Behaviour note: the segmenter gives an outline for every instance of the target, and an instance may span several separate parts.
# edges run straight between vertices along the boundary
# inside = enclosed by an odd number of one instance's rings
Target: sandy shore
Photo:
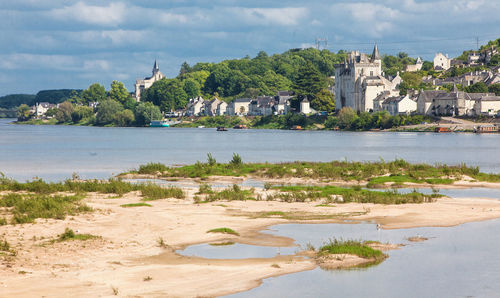
[[[351,204],[339,204],[329,207],[317,207],[318,203],[292,203],[257,201],[216,202],[205,204],[193,204],[193,189],[186,200],[162,200],[149,202],[153,207],[122,208],[122,204],[140,202],[139,193],[130,193],[116,200],[104,195],[90,194],[85,200],[96,212],[68,217],[64,220],[39,220],[34,224],[0,226],[0,239],[5,238],[17,252],[16,257],[0,257],[0,297],[53,297],[72,296],[79,297],[112,296],[180,297],[217,296],[248,290],[259,285],[264,278],[316,268],[315,261],[299,256],[282,256],[266,259],[220,260],[181,256],[173,252],[193,244],[229,241],[256,245],[279,246],[293,245],[293,239],[269,235],[260,232],[270,225],[295,222],[342,222],[346,219],[358,221],[373,221],[381,224],[384,229],[405,228],[427,226],[452,226],[467,222],[500,218],[500,201],[484,199],[457,199],[443,198],[434,203],[398,205]],[[66,227],[85,233],[101,236],[103,238],[85,241],[49,242],[63,232]],[[277,217],[265,218],[257,215],[271,211],[277,211],[299,215],[321,215],[330,216],[329,220],[319,221],[288,220]],[[206,233],[209,229],[228,227],[238,232],[240,236]],[[160,247],[158,241],[161,237],[169,247]]]

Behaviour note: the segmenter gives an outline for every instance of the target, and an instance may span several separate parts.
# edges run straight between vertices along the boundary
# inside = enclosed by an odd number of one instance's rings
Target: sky
[[[156,58],[162,72],[168,77],[175,77],[184,61],[192,65],[198,62],[217,62],[227,59],[253,57],[261,50],[270,54],[281,53],[292,48],[314,47],[316,38],[328,38],[328,50],[359,50],[370,54],[376,41],[382,54],[396,54],[403,51],[414,57],[420,56],[431,61],[436,52],[448,53],[452,57],[460,55],[464,49],[476,49],[476,37],[481,45],[500,36],[500,0],[439,0],[435,1],[401,0],[357,1],[314,0],[302,1],[283,0],[279,1],[263,0],[244,1],[230,0],[109,0],[17,0],[0,2],[0,95],[19,93],[34,94],[40,90],[69,88],[84,89],[96,82],[103,84],[107,90],[113,80],[122,81],[131,92],[136,79],[149,76]]]

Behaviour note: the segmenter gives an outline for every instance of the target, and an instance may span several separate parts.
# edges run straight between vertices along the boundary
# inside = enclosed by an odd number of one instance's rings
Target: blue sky
[[[299,1],[284,0],[280,1],[260,0],[248,1],[226,0],[145,0],[141,1],[123,0],[100,1],[44,0],[18,0],[0,2],[0,95],[15,93],[35,93],[42,89],[87,88],[91,83],[99,82],[108,88],[112,80],[121,80],[130,91],[136,79],[150,74],[154,60],[158,59],[161,71],[169,77],[176,76],[183,60],[193,64],[197,62],[216,62],[230,58],[240,58],[246,55],[254,56],[262,49],[269,54],[280,53],[292,48],[313,46],[316,37],[329,38],[329,50],[336,51],[342,49],[370,52],[376,40],[382,53],[393,54],[401,51],[430,60],[437,51],[457,56],[465,49],[475,48],[477,36],[481,44],[500,37],[500,0],[454,0],[420,1],[416,0],[346,1],[319,0]]]

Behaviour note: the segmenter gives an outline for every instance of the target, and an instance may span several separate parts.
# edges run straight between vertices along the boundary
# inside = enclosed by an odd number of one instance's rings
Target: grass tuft
[[[125,204],[119,206],[126,208],[135,207],[152,207],[152,205],[145,203],[129,203],[131,204]]]
[[[358,256],[364,258],[369,259],[373,258],[375,260],[380,261],[386,258],[387,256],[379,250],[374,249],[370,247],[364,243],[360,241],[350,240],[345,240],[331,239],[330,241],[322,246],[318,250],[318,255],[337,254],[349,254]]]
[[[225,228],[219,228],[208,230],[207,233],[218,233],[229,234],[239,236],[239,233],[229,228]]]
[[[97,236],[89,234],[76,234],[72,229],[66,228],[64,233],[60,235],[59,234],[58,240],[59,242],[75,240],[85,241],[87,240],[101,238],[100,236]]]

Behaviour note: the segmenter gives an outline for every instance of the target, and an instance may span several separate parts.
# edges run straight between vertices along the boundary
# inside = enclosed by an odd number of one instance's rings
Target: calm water
[[[311,131],[249,130],[230,130],[226,132],[218,132],[214,129],[166,128],[108,128],[90,127],[10,125],[10,119],[0,119],[0,171],[15,179],[24,180],[37,176],[49,180],[58,180],[69,178],[74,171],[84,178],[106,178],[112,175],[151,161],[164,163],[169,165],[194,163],[198,160],[205,161],[207,152],[211,152],[219,161],[227,161],[231,159],[233,152],[240,154],[245,162],[272,162],[301,160],[312,161],[326,161],[342,159],[374,161],[379,159],[392,160],[396,158],[403,158],[413,162],[442,163],[455,164],[464,162],[470,165],[479,166],[483,171],[500,172],[500,134],[445,134],[423,133],[390,133]]]
[[[500,220],[494,220],[485,222],[471,223],[449,228],[424,228],[377,231],[373,224],[280,225],[273,227],[273,233],[294,238],[298,244],[304,245],[309,242],[318,246],[332,237],[348,239],[379,240],[383,242],[400,243],[407,244],[403,248],[388,252],[390,257],[379,265],[363,269],[328,271],[319,269],[266,279],[262,285],[250,291],[233,295],[231,297],[277,297],[277,293],[282,297],[499,297],[500,289],[500,259],[498,255],[500,244]],[[419,243],[407,242],[406,238],[417,235],[428,237],[427,241]],[[204,252],[202,248],[198,248],[198,253],[210,257],[211,253]],[[225,253],[238,255],[237,246],[231,253],[227,247]],[[250,255],[247,249],[246,254]]]

